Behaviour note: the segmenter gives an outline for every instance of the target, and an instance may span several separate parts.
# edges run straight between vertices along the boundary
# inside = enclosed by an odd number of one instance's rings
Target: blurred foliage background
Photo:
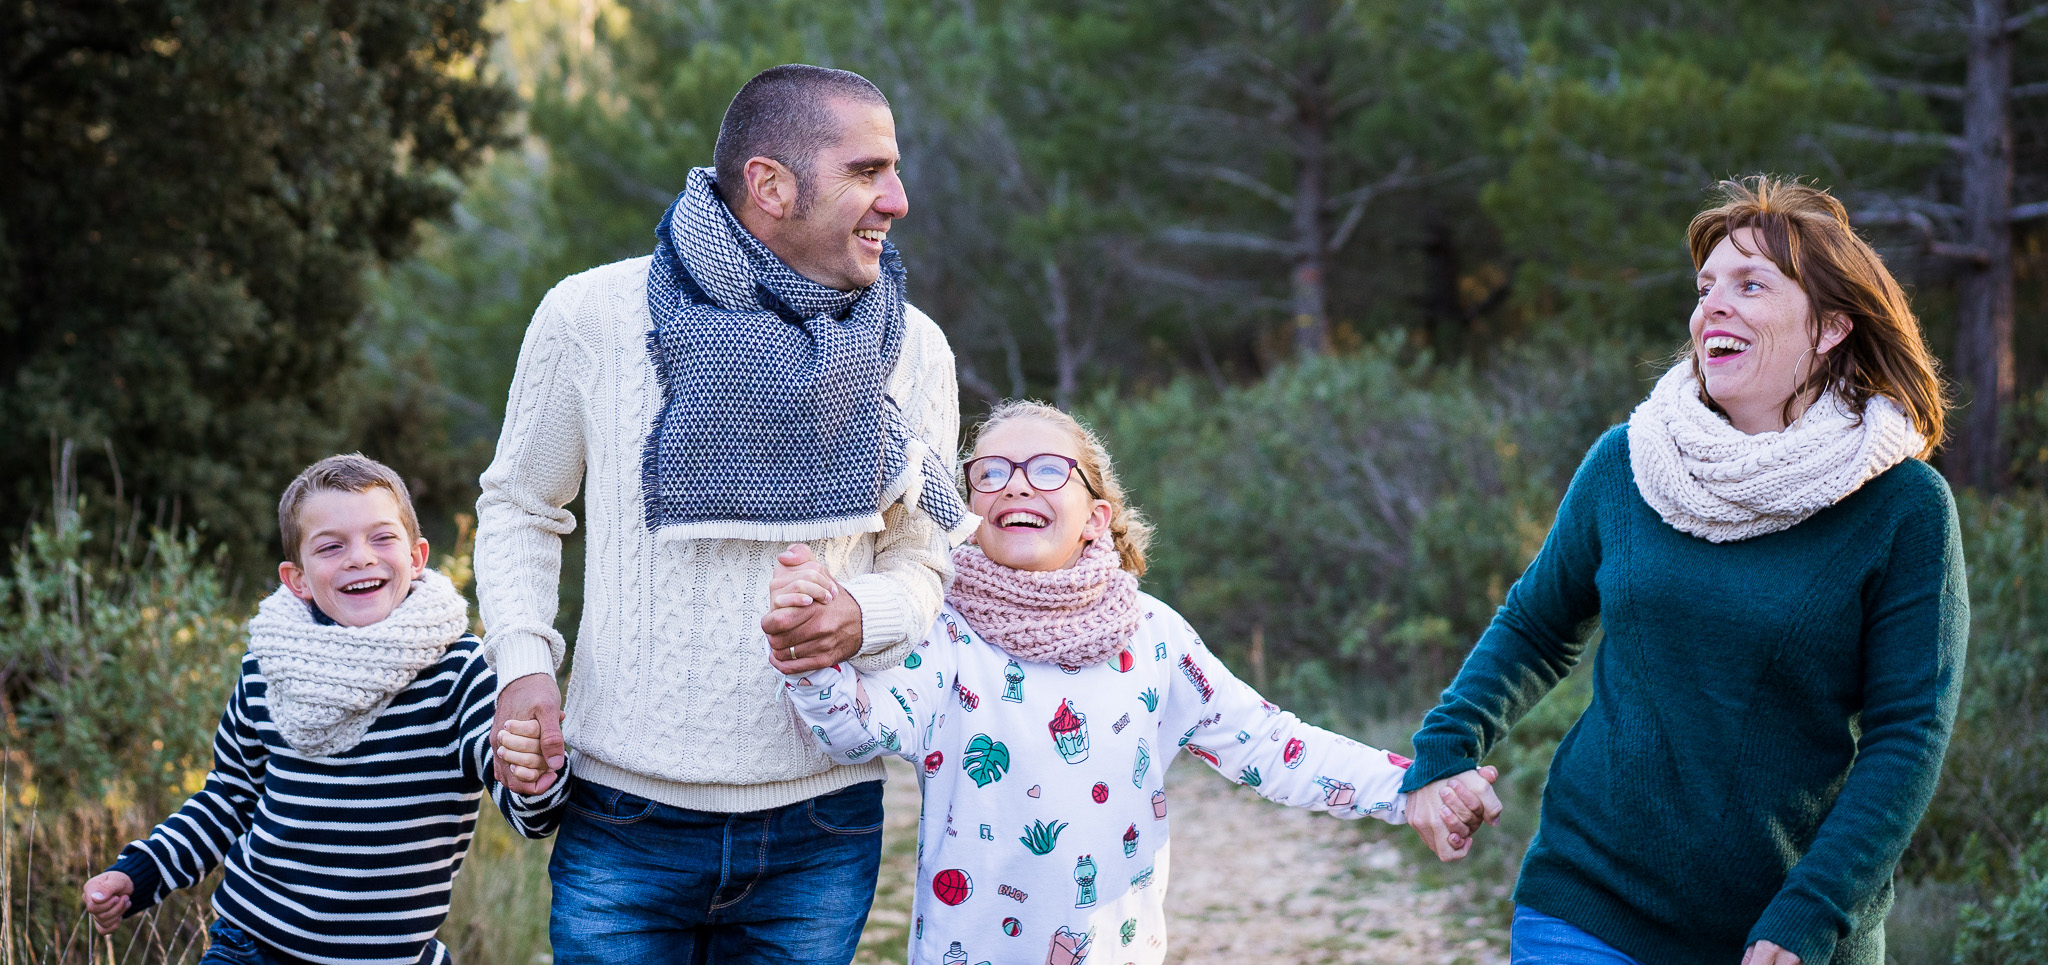
[[[1573,0],[1056,0],[653,2],[649,0],[228,0],[0,1],[0,390],[0,687],[9,768],[0,833],[13,942],[59,952],[78,927],[61,889],[158,816],[191,783],[240,647],[239,626],[275,570],[275,494],[303,464],[357,447],[405,471],[436,547],[452,547],[494,443],[522,331],[544,292],[565,275],[651,250],[653,224],[692,166],[706,164],[725,103],[756,70],[794,60],[853,68],[893,100],[913,210],[896,230],[916,301],[952,340],[968,420],[1002,397],[1041,396],[1102,427],[1138,501],[1162,526],[1149,587],[1184,611],[1243,675],[1321,722],[1395,740],[1448,678],[1544,535],[1571,469],[1602,429],[1624,419],[1682,336],[1693,297],[1682,229],[1718,178],[1763,171],[1802,176],[1837,192],[1910,290],[1938,354],[1959,358],[1965,177],[1957,161],[1972,0]],[[2048,871],[2028,823],[2048,802],[2048,216],[2011,222],[2015,321],[2001,466],[1959,491],[1973,591],[1970,679],[1943,787],[1904,865],[1892,944],[1898,961],[2014,961]],[[493,922],[490,908],[536,901],[534,853],[487,836],[476,856],[512,872],[468,876],[448,933],[473,961],[530,961],[534,922]],[[2013,204],[2048,199],[2048,19],[2011,32]],[[1501,752],[1525,842],[1549,753],[1585,703],[1583,681],[1571,678]],[[1520,848],[1513,842],[1447,874],[1511,880]],[[573,633],[580,587],[572,541],[562,624]],[[185,924],[143,944],[170,959]]]

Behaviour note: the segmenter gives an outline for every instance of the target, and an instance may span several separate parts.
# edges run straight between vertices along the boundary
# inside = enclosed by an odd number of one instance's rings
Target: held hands
[[[1481,824],[1496,824],[1504,807],[1491,787],[1498,775],[1497,768],[1489,765],[1457,774],[1431,783],[1408,794],[1406,812],[1408,824],[1443,862],[1459,860],[1469,853],[1473,835]]]
[[[559,762],[551,766],[543,754],[543,736],[539,721],[530,719],[515,719],[508,721],[493,734],[494,756],[499,767],[505,769],[510,776],[505,782],[508,786],[529,785],[545,788],[553,783],[554,773],[562,766]]]
[[[761,619],[761,628],[768,637],[771,666],[783,674],[800,674],[829,667],[858,654],[864,638],[859,603],[839,585],[807,545],[795,543],[778,556],[769,583],[770,611]]]
[[[501,691],[496,704],[496,720],[491,740],[494,751],[494,770],[498,781],[517,794],[528,796],[541,794],[554,784],[566,762],[566,746],[559,726],[563,716],[560,690],[553,676],[541,672],[519,677]],[[507,734],[528,736],[534,739],[534,744],[518,764],[509,761],[504,742]]]
[[[112,934],[132,903],[133,881],[126,873],[109,870],[89,879],[82,888],[86,912],[92,917],[95,929],[101,934]]]

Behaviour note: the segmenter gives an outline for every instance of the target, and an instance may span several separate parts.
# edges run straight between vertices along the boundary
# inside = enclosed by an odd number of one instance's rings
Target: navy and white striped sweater
[[[485,790],[517,831],[530,839],[553,833],[567,799],[567,775],[538,798],[515,795],[494,779],[489,735],[494,721],[495,675],[479,652],[479,640],[467,633],[393,700],[356,746],[336,756],[309,759],[293,751],[269,718],[265,679],[255,658],[244,656],[239,683],[225,710],[214,742],[215,764],[202,789],[146,839],[128,844],[113,867],[134,879],[133,914],[157,904],[171,889],[194,885],[219,863],[227,867],[212,902],[216,912],[264,944],[293,957],[316,963],[407,965],[448,962],[450,957],[434,936],[447,914],[452,882],[468,850]]]

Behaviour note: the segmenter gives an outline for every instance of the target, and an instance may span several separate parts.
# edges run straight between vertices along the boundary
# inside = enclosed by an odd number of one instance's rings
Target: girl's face
[[[1822,362],[1822,357],[1849,334],[1846,318],[1824,327],[1817,345],[1811,334],[1809,296],[1762,254],[1762,242],[1754,228],[1740,228],[1719,243],[1697,273],[1699,301],[1690,321],[1692,348],[1698,358],[1708,396],[1728,414],[1731,424],[1748,434],[1785,429],[1786,404],[1794,391]]]
[[[1055,463],[1066,469],[1065,460],[1041,460],[1037,465],[1045,475],[1016,469],[999,461],[976,463],[981,457],[1002,456],[1020,466],[1043,454],[1078,460],[1082,456],[1076,441],[1066,430],[1037,418],[1019,417],[983,432],[968,463],[970,508],[983,519],[975,534],[977,543],[992,561],[1019,570],[1050,571],[1074,565],[1088,541],[1107,536],[1112,504],[1091,494],[1079,468],[1071,468],[1063,485],[1046,469]],[[987,484],[1006,470],[1009,479],[996,492],[982,492],[974,485],[977,481]],[[1035,487],[1033,476],[1038,484],[1054,487],[1044,491]]]

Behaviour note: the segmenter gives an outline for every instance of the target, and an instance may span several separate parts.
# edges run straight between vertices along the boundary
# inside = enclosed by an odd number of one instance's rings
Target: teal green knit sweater
[[[1934,791],[1957,704],[1969,617],[1955,504],[1944,481],[1922,461],[1907,459],[1826,510],[1785,531],[1720,545],[1673,530],[1645,503],[1633,481],[1625,425],[1603,435],[1573,478],[1550,535],[1413,741],[1417,754],[1403,791],[1474,767],[1577,661],[1595,616],[1605,634],[1593,665],[1591,705],[1561,743],[1549,771],[1540,823],[1515,890],[1516,902],[1572,923],[1648,965],[1735,964],[1750,943],[1767,939],[1800,956],[1805,965],[1881,965],[1892,872]]]

